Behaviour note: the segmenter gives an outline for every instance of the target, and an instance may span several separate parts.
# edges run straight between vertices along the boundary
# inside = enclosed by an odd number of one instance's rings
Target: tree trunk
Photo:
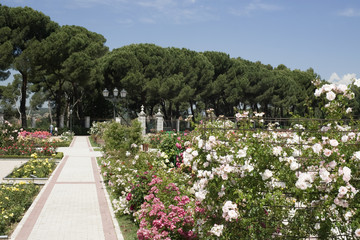
[[[56,97],[56,126],[58,127],[60,123],[61,107],[61,90],[58,90]]]
[[[51,108],[50,101],[48,101],[48,108],[50,120],[50,124],[53,124],[53,121]]]
[[[27,74],[23,73],[21,73],[22,77],[21,95],[20,106],[20,115],[22,128],[26,129],[27,127],[26,107],[26,101],[27,83],[28,79],[27,78]]]

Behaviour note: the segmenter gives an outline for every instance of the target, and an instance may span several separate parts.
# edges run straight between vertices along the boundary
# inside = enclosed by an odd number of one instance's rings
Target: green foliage
[[[98,79],[100,78],[98,70],[99,58],[109,50],[104,44],[106,40],[102,35],[89,31],[83,27],[75,26],[63,26],[42,41],[37,43],[33,49],[32,56],[33,63],[36,67],[37,71],[33,75],[32,81],[34,84],[33,91],[42,91],[46,98],[55,104],[57,120],[57,125],[59,125],[59,118],[69,105],[77,104],[73,110],[82,113],[84,108],[84,99],[90,99],[84,97],[86,91],[90,93],[91,99],[95,100],[93,95]]]
[[[179,166],[181,163],[181,155],[180,155],[185,149],[184,143],[187,141],[187,133],[183,133],[165,132],[166,133],[162,133],[162,139],[159,145],[158,144],[158,148],[162,153],[160,157],[164,159],[164,161],[168,166],[172,167]]]
[[[114,121],[107,125],[105,131],[104,129],[103,137],[106,143],[104,147],[105,151],[118,151],[125,152],[126,150],[131,149],[131,144],[136,144],[138,145],[142,143],[141,125],[139,121],[134,120],[130,126],[123,125]]]

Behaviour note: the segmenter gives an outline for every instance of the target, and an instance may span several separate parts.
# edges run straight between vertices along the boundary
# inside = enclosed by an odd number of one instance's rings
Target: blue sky
[[[270,64],[275,67],[282,63],[292,70],[299,69],[304,71],[311,67],[320,75],[322,79],[338,82],[349,83],[351,78],[358,78],[360,74],[359,58],[360,54],[360,0],[200,0],[0,0],[1,4],[12,7],[19,6],[28,6],[42,12],[61,25],[76,25],[86,27],[88,30],[102,34],[107,40],[106,45],[111,49],[134,43],[152,43],[164,47],[186,48],[197,51],[218,51],[227,53],[232,57],[239,57],[252,61],[260,61],[265,64]]]

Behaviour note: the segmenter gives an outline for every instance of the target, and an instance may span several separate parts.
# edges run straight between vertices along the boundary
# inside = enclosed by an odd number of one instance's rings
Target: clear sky
[[[0,0],[1,4],[12,7],[19,6],[27,6],[42,12],[61,25],[75,25],[82,26],[91,31],[102,34],[107,40],[106,45],[111,49],[134,43],[152,43],[164,47],[172,47],[185,48],[197,51],[218,51],[227,53],[232,57],[239,57],[252,61],[260,61],[264,64],[269,64],[275,67],[280,64],[284,64],[292,70],[299,69],[304,71],[311,67],[325,80],[348,83],[351,78],[358,78],[360,74],[360,0],[354,0],[178,0]]]

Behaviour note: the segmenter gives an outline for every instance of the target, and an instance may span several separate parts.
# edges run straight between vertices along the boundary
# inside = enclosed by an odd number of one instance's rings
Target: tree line
[[[151,44],[133,44],[117,48],[110,51],[103,36],[79,26],[59,25],[44,14],[28,7],[20,7],[12,8],[0,4],[0,81],[9,78],[11,68],[18,72],[11,84],[0,88],[1,103],[5,109],[11,108],[17,100],[21,100],[18,111],[23,127],[27,127],[27,117],[26,100],[31,94],[30,109],[36,109],[46,101],[54,111],[55,120],[59,124],[61,114],[68,119],[71,111],[78,119],[87,116],[97,119],[112,116],[112,105],[103,98],[102,93],[103,88],[114,89],[125,89],[128,93],[126,100],[121,103],[132,117],[136,117],[136,112],[140,111],[141,105],[145,106],[148,115],[152,115],[160,108],[166,119],[201,115],[206,109],[213,108],[216,115],[233,116],[237,110],[263,111],[269,117],[288,117],[294,114],[302,116],[309,113],[309,109],[316,108],[317,103],[314,97],[315,88],[312,84],[312,80],[321,78],[312,68],[305,71],[291,70],[282,64],[276,67],[239,58],[231,58],[227,53],[210,51],[201,52],[171,47],[166,48]]]

